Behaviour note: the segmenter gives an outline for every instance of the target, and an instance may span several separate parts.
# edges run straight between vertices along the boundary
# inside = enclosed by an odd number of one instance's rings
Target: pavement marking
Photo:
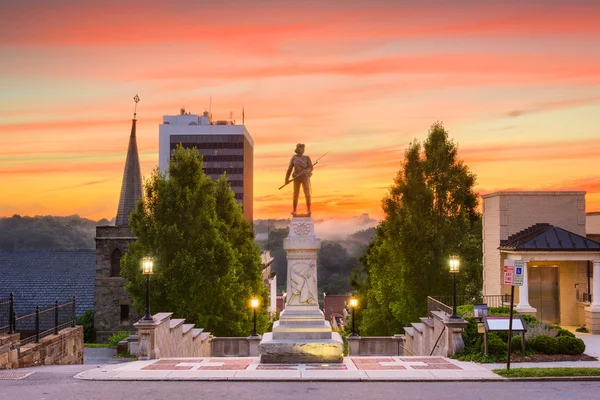
[[[27,372],[7,371],[0,371],[0,380],[18,380],[23,379],[33,374],[33,372]]]

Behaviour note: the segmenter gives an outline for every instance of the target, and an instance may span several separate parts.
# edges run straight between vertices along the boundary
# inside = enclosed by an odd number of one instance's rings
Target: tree
[[[457,157],[457,145],[448,138],[448,134],[441,123],[436,123],[430,128],[428,137],[422,146],[417,140],[410,143],[397,176],[382,204],[386,216],[376,229],[374,237],[361,260],[363,265],[361,272],[354,275],[352,281],[359,291],[359,296],[364,310],[361,319],[361,333],[367,335],[388,335],[401,332],[403,327],[425,315],[428,295],[440,295],[451,294],[452,287],[447,265],[450,254],[458,254],[461,258],[461,271],[457,278],[458,293],[478,297],[482,286],[481,247],[481,216],[477,210],[478,198],[473,189],[476,177]]]
[[[286,291],[287,279],[287,254],[283,247],[283,242],[289,233],[289,227],[285,228],[274,229],[269,232],[269,245],[270,253],[274,260],[271,266],[271,270],[275,272],[277,277],[277,290],[281,292]]]
[[[183,318],[220,336],[246,336],[252,329],[252,314],[248,304],[251,296],[260,297],[262,308],[257,322],[259,331],[264,331],[268,323],[268,317],[266,312],[267,292],[262,279],[262,265],[258,248],[254,243],[249,224],[244,220],[240,206],[235,201],[234,196],[224,175],[214,183],[202,170],[202,161],[196,149],[185,149],[179,145],[169,165],[169,180],[156,169],[145,185],[145,199],[137,204],[129,219],[132,231],[137,238],[121,261],[121,276],[128,281],[126,288],[133,300],[134,307],[140,312],[145,308],[145,280],[140,271],[140,263],[143,256],[153,255],[155,267],[151,280],[150,302],[152,312],[173,312],[175,316]]]
[[[324,292],[328,294],[346,294],[352,291],[352,287],[350,285],[349,278],[353,270],[357,265],[357,261],[355,257],[350,257],[346,249],[336,242],[332,241],[324,240],[318,253],[318,278],[319,292]]]

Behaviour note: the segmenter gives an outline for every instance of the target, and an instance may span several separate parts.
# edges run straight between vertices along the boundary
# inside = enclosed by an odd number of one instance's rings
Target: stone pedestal
[[[324,320],[324,316],[318,305],[317,278],[317,253],[320,248],[321,244],[314,231],[314,223],[310,217],[294,217],[291,222],[289,235],[284,241],[284,248],[287,253],[287,293],[285,309],[281,314],[279,320],[274,323],[272,333],[266,333],[263,337],[259,349],[262,363],[303,363],[342,362],[343,356],[343,342],[339,334],[333,332],[329,322]]]

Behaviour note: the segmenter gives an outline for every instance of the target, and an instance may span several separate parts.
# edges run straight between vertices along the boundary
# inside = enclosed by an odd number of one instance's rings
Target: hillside
[[[62,217],[56,216],[37,216],[33,217],[14,215],[9,218],[0,218],[0,250],[54,250],[95,249],[95,226],[100,225],[108,225],[109,221],[105,219],[95,221],[80,217],[76,215]]]

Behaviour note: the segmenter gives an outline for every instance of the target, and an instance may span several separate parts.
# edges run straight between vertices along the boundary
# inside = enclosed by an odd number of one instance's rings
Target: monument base
[[[283,339],[275,340],[272,333],[265,333],[259,346],[259,350],[261,357],[261,363],[343,363],[343,341],[338,332],[331,332],[331,339]]]

